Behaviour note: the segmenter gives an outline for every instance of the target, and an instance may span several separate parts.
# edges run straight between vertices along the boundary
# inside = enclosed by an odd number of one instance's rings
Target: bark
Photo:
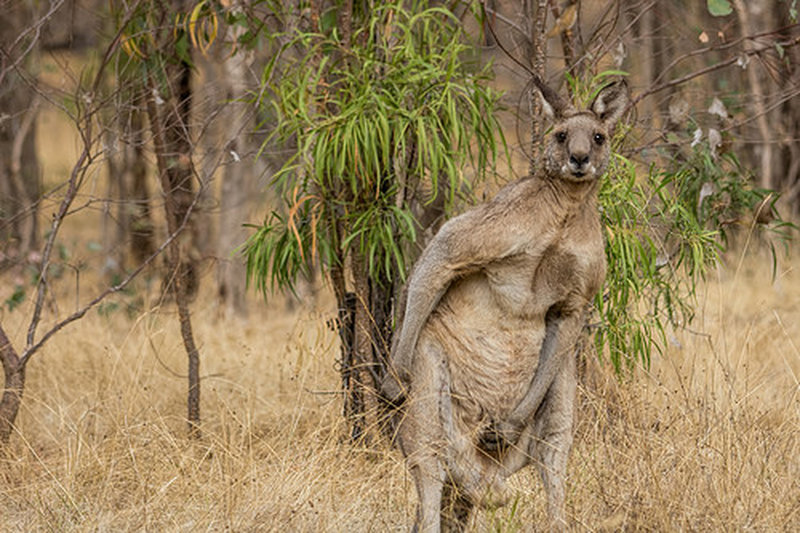
[[[190,65],[184,61],[175,61],[179,55],[173,50],[171,56],[172,61],[165,61],[162,72],[149,72],[147,81],[148,85],[147,110],[152,133],[160,182],[164,196],[165,216],[169,233],[174,234],[184,226],[183,238],[173,239],[168,249],[168,267],[165,283],[174,295],[179,315],[181,335],[187,355],[188,371],[187,416],[190,437],[200,438],[200,395],[199,354],[192,331],[189,301],[198,289],[198,267],[195,252],[196,238],[195,227],[190,223],[197,200],[193,188],[195,173],[192,161],[193,147],[189,134],[189,120],[191,109]]]
[[[163,39],[174,39],[171,44],[161,44],[167,47],[162,67],[148,74],[147,108],[150,125],[153,135],[160,181],[165,199],[165,208],[172,213],[167,220],[170,231],[186,219],[187,226],[180,240],[179,263],[175,272],[169,267],[164,280],[165,289],[171,292],[178,287],[169,284],[177,271],[186,297],[193,300],[199,287],[199,232],[195,219],[196,193],[195,188],[196,174],[192,159],[193,145],[189,130],[192,102],[191,77],[191,66],[180,58],[173,45],[177,40],[170,31]]]
[[[123,144],[119,136],[121,131],[119,127],[115,129],[109,128],[104,134],[104,145],[106,153],[106,165],[108,172],[107,191],[103,204],[102,233],[102,244],[106,257],[106,264],[104,268],[116,271],[124,267],[126,260],[126,250],[124,244],[126,233],[128,214],[124,204],[125,200],[128,196],[125,177],[125,169],[126,161]],[[114,205],[117,209],[112,212]]]
[[[340,341],[340,354],[339,369],[344,396],[343,401],[343,417],[351,424],[350,435],[353,441],[357,440],[363,432],[358,415],[363,412],[363,404],[361,392],[357,386],[354,361],[355,331],[355,295],[351,292],[347,292],[344,270],[340,264],[330,266],[330,273],[331,283],[338,306],[337,319],[335,325]]]
[[[12,65],[23,68],[28,67],[35,61],[35,45],[18,41],[19,29],[27,26],[33,19],[32,13],[26,4],[20,3],[6,9],[0,19],[0,64],[2,83],[0,87],[0,244],[0,267],[5,263],[14,264],[28,260],[30,253],[38,249],[39,245],[38,205],[41,194],[40,168],[36,154],[36,118],[38,107],[36,94],[28,82],[22,79]]]
[[[768,123],[768,117],[765,105],[765,93],[762,81],[756,69],[755,64],[751,64],[746,67],[748,81],[752,98],[752,104],[756,117],[756,122],[761,139],[760,164],[760,187],[767,189],[774,189],[775,185],[772,174],[772,156],[773,148],[771,140],[771,129]],[[750,35],[753,30],[747,8],[743,0],[732,0],[740,23],[742,35]],[[751,40],[746,40],[744,46],[746,51],[754,49],[755,43]]]
[[[547,49],[547,39],[545,35],[548,0],[538,0],[534,12],[532,0],[528,0],[525,4],[526,10],[526,17],[530,24],[530,46],[529,53],[532,70],[540,79],[544,80]],[[532,86],[529,95],[529,107],[531,111],[531,146],[529,174],[534,174],[540,158],[542,136],[544,121],[541,120],[542,106],[540,99],[537,94],[536,88]]]
[[[194,339],[191,320],[191,316],[184,291],[180,289],[181,281],[178,281],[179,288],[176,292],[181,334],[185,349],[187,353],[188,371],[187,416],[190,438],[201,438],[200,424],[201,420],[200,403],[200,355]]]
[[[646,9],[639,19],[637,46],[639,52],[637,56],[641,78],[646,86],[651,86],[655,82],[656,72],[654,66],[655,59],[654,38],[654,14],[655,8],[651,9]]]
[[[348,291],[339,302],[338,321],[337,325],[341,343],[341,358],[340,371],[342,382],[342,389],[344,393],[343,412],[345,419],[349,424],[350,437],[353,442],[359,441],[363,436],[365,427],[364,420],[364,397],[357,366],[356,346],[355,342],[356,320],[356,297],[354,293]]]
[[[575,75],[576,53],[575,34],[573,28],[578,23],[574,23],[566,26],[560,33],[560,36],[566,71]],[[567,12],[571,8],[576,10],[575,17],[578,18],[580,9],[580,4],[578,0],[570,0],[565,6],[564,12],[560,8],[558,2],[551,0],[550,5],[554,20],[559,20],[563,13]]]
[[[375,427],[372,423],[377,415],[377,383],[373,377],[375,361],[373,355],[373,322],[374,318],[370,308],[371,299],[369,277],[366,262],[357,252],[353,258],[354,298],[355,302],[354,325],[353,375],[355,382],[350,386],[358,389],[357,395],[360,399],[361,413],[357,413],[353,420],[353,431],[352,436],[354,440],[371,438],[367,432],[368,428]]]
[[[130,141],[126,151],[126,173],[128,177],[130,196],[124,205],[127,210],[126,220],[128,224],[127,230],[130,237],[130,252],[136,264],[140,264],[153,254],[155,250],[154,230],[150,207],[150,194],[147,180],[148,174],[144,151],[144,117],[142,111],[136,109],[131,113],[130,128]]]
[[[242,101],[248,93],[247,74],[253,56],[241,47],[223,63],[228,104],[224,113],[229,119],[225,133],[226,144],[222,159],[227,162],[224,166],[220,196],[219,231],[217,245],[218,271],[218,294],[221,304],[227,311],[243,317],[247,314],[246,297],[246,266],[240,255],[234,255],[236,248],[246,240],[247,234],[241,223],[248,219],[253,188],[253,167],[249,142],[252,118],[249,105]],[[228,29],[229,41],[235,42],[245,29],[238,26]]]
[[[353,285],[355,289],[355,317],[353,325],[354,341],[353,367],[356,378],[356,385],[361,393],[363,405],[360,420],[356,420],[354,426],[359,429],[362,437],[366,437],[367,417],[370,413],[375,413],[375,394],[376,388],[370,377],[369,368],[372,364],[372,339],[370,335],[372,329],[369,305],[369,282],[363,258],[353,257]]]
[[[25,378],[25,366],[21,361],[1,325],[0,326],[0,359],[2,363],[4,374],[4,384],[3,393],[0,399],[0,447],[8,444],[18,413],[24,390]]]

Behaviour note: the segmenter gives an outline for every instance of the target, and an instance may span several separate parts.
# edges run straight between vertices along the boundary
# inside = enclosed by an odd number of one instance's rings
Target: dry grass
[[[212,305],[194,305],[197,335],[202,346],[204,438],[199,444],[185,439],[183,353],[172,310],[168,308],[128,317],[121,308],[107,316],[93,313],[55,338],[31,364],[23,410],[9,455],[0,465],[0,528],[4,531],[196,531],[403,531],[409,527],[414,501],[413,488],[397,451],[354,449],[344,442],[337,387],[335,336],[324,326],[332,307],[288,313],[283,307],[260,305],[248,322],[220,319]],[[800,276],[789,269],[771,286],[766,267],[735,274],[724,270],[704,288],[696,328],[709,335],[682,334],[652,368],[620,383],[604,368],[591,364],[584,385],[575,446],[571,457],[568,505],[575,530],[800,530],[800,351]],[[473,524],[476,530],[528,531],[544,517],[544,495],[531,468],[513,479],[519,495],[516,505],[498,511],[479,513]],[[17,342],[23,337],[22,311],[3,317]]]
[[[326,299],[315,309],[288,312],[282,305],[257,303],[248,322],[220,318],[208,294],[193,305],[194,324],[202,355],[204,438],[198,443],[186,439],[184,356],[173,308],[126,312],[126,304],[144,296],[141,310],[154,308],[143,283],[135,295],[119,297],[120,308],[105,315],[94,311],[53,338],[28,366],[28,381],[19,424],[8,454],[0,459],[0,531],[407,531],[414,509],[414,489],[397,450],[358,450],[345,443],[335,362],[339,345],[324,323],[332,316],[332,304]],[[768,266],[749,261],[737,272],[735,256],[703,289],[695,329],[703,334],[678,333],[664,357],[654,360],[651,368],[619,383],[605,367],[590,363],[583,385],[568,486],[568,510],[574,530],[701,530],[800,531],[800,274],[787,264],[772,284]],[[473,521],[474,530],[531,531],[544,520],[545,499],[533,468],[513,478],[519,495],[515,505],[493,512],[480,512]],[[72,262],[85,264],[84,274],[101,269],[104,258],[85,246],[88,240],[100,240],[99,206],[92,205],[66,238]],[[45,163],[46,182],[59,183],[75,156],[55,124],[42,130],[65,153]],[[2,314],[3,325],[18,347],[23,343],[29,307]],[[70,310],[79,289],[68,271],[62,281],[61,311]],[[8,279],[0,278],[0,303],[14,287]],[[84,301],[89,280],[81,279],[80,292]],[[44,205],[46,221],[54,201]]]

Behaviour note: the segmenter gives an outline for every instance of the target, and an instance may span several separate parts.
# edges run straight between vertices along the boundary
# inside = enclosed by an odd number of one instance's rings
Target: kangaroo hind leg
[[[573,438],[574,401],[576,389],[575,364],[574,358],[570,357],[548,392],[535,421],[535,436],[532,442],[532,455],[540,473],[548,499],[548,514],[553,529],[564,529],[567,525],[565,511],[565,489],[568,457]]]
[[[445,472],[438,460],[434,457],[419,458],[410,469],[416,485],[418,497],[417,512],[414,526],[412,531],[420,533],[440,533],[440,513],[442,505]]]

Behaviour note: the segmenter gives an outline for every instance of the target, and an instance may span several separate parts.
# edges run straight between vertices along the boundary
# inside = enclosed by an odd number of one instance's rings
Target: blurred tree
[[[246,0],[233,0],[227,13],[228,17],[225,58],[221,60],[221,88],[224,95],[225,108],[224,115],[226,119],[222,134],[223,168],[219,207],[219,223],[216,253],[218,262],[217,277],[217,292],[221,304],[227,311],[242,316],[246,315],[246,268],[241,256],[234,252],[248,236],[242,222],[248,219],[254,191],[254,170],[251,143],[252,131],[255,126],[253,106],[247,102],[250,91],[254,88],[248,76],[254,60],[254,53],[246,45],[248,26],[253,20],[250,16],[250,2]]]
[[[108,172],[107,194],[104,200],[103,235],[103,248],[107,255],[105,270],[115,274],[122,272],[131,265],[137,265],[146,260],[155,250],[155,229],[151,214],[147,161],[145,157],[145,92],[130,77],[129,73],[118,71],[113,74],[115,87],[111,90],[116,96],[116,103],[107,110],[104,147]]]
[[[3,15],[0,19],[0,268],[35,260],[30,254],[39,248],[39,225],[38,221],[39,201],[42,194],[40,167],[36,151],[36,120],[39,106],[37,93],[32,88],[32,80],[36,78],[38,38],[36,10],[32,2],[16,2],[3,6]]]
[[[199,255],[198,248],[199,230],[193,220],[193,213],[198,201],[195,185],[197,178],[193,160],[195,146],[191,134],[190,124],[192,95],[191,81],[192,75],[191,51],[194,46],[205,49],[208,43],[216,39],[216,12],[206,9],[205,2],[195,3],[185,0],[167,4],[155,1],[143,3],[136,14],[124,28],[130,44],[141,56],[141,76],[144,81],[146,109],[151,131],[159,179],[164,196],[165,216],[169,234],[176,234],[179,227],[186,227],[180,239],[173,240],[169,248],[164,284],[174,296],[178,310],[181,334],[188,359],[188,379],[187,416],[191,436],[200,436],[200,355],[194,338],[189,302],[197,293],[199,285]],[[211,27],[204,24],[211,20]]]

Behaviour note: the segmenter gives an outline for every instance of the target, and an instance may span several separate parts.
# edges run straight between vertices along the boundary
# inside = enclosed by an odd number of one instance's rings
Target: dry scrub
[[[96,311],[55,338],[31,364],[20,423],[9,453],[0,464],[0,531],[406,531],[413,515],[413,488],[397,451],[354,449],[343,441],[336,367],[337,344],[324,322],[331,316],[330,305],[319,305],[319,310],[288,312],[280,305],[261,305],[247,323],[221,320],[208,300],[194,304],[197,335],[202,345],[204,440],[198,444],[186,440],[184,356],[171,307],[127,317],[123,307],[104,317]],[[800,275],[786,266],[773,286],[765,266],[745,271],[723,270],[702,290],[695,330],[704,334],[679,333],[653,366],[620,383],[603,367],[590,362],[585,372],[568,485],[567,509],[575,530],[748,530],[765,531],[800,530]],[[472,521],[476,530],[527,531],[545,519],[545,497],[534,470],[529,468],[512,480],[520,495],[515,504],[495,512],[482,512]],[[22,312],[4,313],[4,323],[17,343],[24,334]]]

